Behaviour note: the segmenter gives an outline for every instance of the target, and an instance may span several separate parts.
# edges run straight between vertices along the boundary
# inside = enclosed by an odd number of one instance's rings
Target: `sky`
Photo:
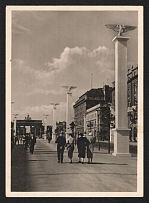
[[[26,11],[12,10],[11,17],[12,22],[11,27],[11,101],[15,102],[11,106],[12,111],[10,112],[13,114],[17,113],[18,115],[17,119],[24,119],[28,112],[32,119],[39,119],[44,120],[43,114],[49,115],[47,119],[47,125],[52,125],[52,105],[49,103],[59,103],[56,112],[56,118],[57,122],[66,120],[66,90],[62,86],[68,85],[78,87],[72,91],[71,104],[70,112],[73,118],[73,106],[80,96],[92,88],[102,88],[104,83],[111,86],[114,80],[114,42],[111,40],[118,34],[112,30],[107,28],[104,24],[120,24],[138,26],[138,15],[137,11],[127,11],[126,9],[123,11],[55,11],[44,11],[30,10]],[[125,33],[125,36],[130,38],[128,42],[128,69],[132,66],[137,66],[138,62],[138,28],[133,31]]]

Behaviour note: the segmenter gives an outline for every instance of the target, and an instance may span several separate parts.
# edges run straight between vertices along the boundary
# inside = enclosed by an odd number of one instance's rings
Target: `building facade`
[[[79,98],[75,103],[74,107],[73,105],[74,111],[76,129],[75,131],[78,135],[78,133],[82,133],[86,131],[86,118],[89,119],[86,116],[87,110],[93,107],[94,107],[99,104],[101,105],[106,102],[112,102],[112,98],[111,91],[112,93],[112,88],[107,85],[106,84],[103,88],[93,89],[92,89],[88,91],[80,97]],[[94,125],[94,133],[95,135],[97,131],[97,114],[95,113],[93,113],[93,115],[88,117],[96,117],[96,118],[92,119],[94,120],[91,125]],[[89,111],[88,112],[89,114]]]
[[[137,141],[137,125],[138,127],[137,118],[138,100],[138,67],[131,67],[133,68],[129,69],[128,70],[127,79],[128,77],[127,83],[128,93],[127,91],[128,99],[128,127],[131,129],[130,134],[130,141]]]
[[[74,107],[73,105],[74,110],[74,114],[76,122],[75,121],[76,129],[76,133],[83,133],[84,131],[84,123],[86,112],[86,110],[104,101],[104,94],[102,88],[97,88],[99,89],[92,89],[88,91],[81,96],[79,98],[75,103]]]
[[[110,110],[108,104],[105,102],[101,102],[101,103],[91,108],[86,111],[85,124],[85,130],[87,133],[87,134],[91,132],[94,137],[95,135],[98,139],[100,135],[100,139],[104,140],[105,139],[110,135],[110,120],[108,118],[104,118],[106,117],[106,114],[107,110],[110,114]]]
[[[137,67],[133,67],[130,69],[128,69],[127,78],[127,94],[128,98],[127,103],[128,111],[128,128],[131,129],[130,132],[130,141],[136,141],[137,139],[137,115],[138,97],[138,65]],[[112,99],[112,105],[114,108],[115,104],[115,82],[113,82]]]

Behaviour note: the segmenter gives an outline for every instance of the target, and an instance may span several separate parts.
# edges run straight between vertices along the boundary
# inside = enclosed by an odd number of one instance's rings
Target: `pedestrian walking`
[[[59,162],[63,163],[63,155],[66,143],[66,138],[64,137],[62,132],[60,132],[60,136],[58,137],[57,138],[55,142],[56,144],[57,142],[57,151],[58,159],[58,163],[61,163]]]
[[[68,154],[68,158],[70,159],[70,163],[72,163],[72,160],[74,148],[74,139],[72,134],[69,134],[69,136],[66,146],[67,146]]]
[[[11,137],[11,151],[14,147],[14,139],[12,134]]]
[[[130,127],[129,137],[129,141],[132,142],[132,127]]]
[[[34,145],[36,144],[36,140],[35,136],[31,135],[30,142],[30,154],[33,154],[34,150]]]
[[[48,140],[49,144],[52,139],[52,137],[49,131],[48,133]]]
[[[29,140],[28,135],[29,134],[26,134],[25,139],[25,150],[27,150],[28,144],[28,138]]]
[[[36,136],[33,136],[34,141],[34,145],[36,145]]]
[[[19,146],[19,135],[17,135],[17,140]]]
[[[134,142],[137,142],[136,137],[137,139],[137,129],[138,128],[134,127]]]
[[[80,133],[80,136],[77,141],[78,152],[79,162],[77,163],[81,163],[84,164],[85,152],[86,146],[88,142],[88,141],[84,135],[82,134],[84,133]]]
[[[87,152],[88,164],[92,163],[93,157],[94,145],[95,141],[95,137],[93,137],[92,133],[89,133],[87,136],[87,141],[88,139],[87,146]]]

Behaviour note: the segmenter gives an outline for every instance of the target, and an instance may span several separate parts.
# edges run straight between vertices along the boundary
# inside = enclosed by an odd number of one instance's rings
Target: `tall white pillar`
[[[14,132],[16,136],[16,117],[14,117]]]
[[[114,133],[114,151],[113,155],[118,156],[116,155],[121,155],[130,156],[129,149],[129,130],[127,124],[127,41],[130,39],[127,37],[116,36],[113,40],[114,43],[115,41],[115,129],[113,129]]]
[[[70,132],[71,134],[70,126],[69,125],[71,121],[71,114],[69,102],[70,102],[69,99],[72,94],[71,92],[66,92],[67,94],[67,100],[66,113],[66,140],[68,140],[69,134]]]
[[[53,122],[52,135],[52,140],[55,141],[56,139],[55,128],[56,130],[56,109],[59,104],[60,103],[50,103],[53,107]]]
[[[44,131],[45,135],[44,133],[44,139],[46,139],[46,135],[47,123],[47,116],[48,116],[50,115],[45,115],[44,113],[45,119],[45,125],[44,129],[45,133]]]
[[[46,120],[47,118],[45,116],[45,129],[44,130],[46,135]]]
[[[68,110],[70,110],[69,103],[69,97],[73,95],[72,94],[70,91],[73,89],[78,88],[74,86],[62,86],[63,88],[67,88],[67,93],[66,91],[67,96],[67,100],[66,113],[66,141],[68,138],[69,133],[71,133],[70,126],[69,125],[71,121],[71,111]]]
[[[53,106],[53,129],[52,136],[52,140],[55,141],[55,137],[56,139],[55,134],[56,125],[55,122],[55,110],[56,110]]]

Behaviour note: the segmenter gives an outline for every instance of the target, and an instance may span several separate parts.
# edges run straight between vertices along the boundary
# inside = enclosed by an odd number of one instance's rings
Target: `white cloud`
[[[63,95],[64,94],[63,89],[56,90],[54,89],[51,90],[38,88],[35,88],[33,89],[26,94],[26,96],[29,96],[38,94],[51,95],[51,94],[54,95]]]
[[[78,63],[80,63],[82,66],[83,69],[83,63],[89,62],[88,63],[92,62],[92,65],[97,66],[95,65],[101,66],[101,64],[103,68],[107,68],[106,67],[108,63],[108,68],[112,69],[111,68],[109,63],[113,62],[114,51],[109,49],[109,48],[99,46],[98,48],[91,51],[84,47],[78,48],[80,47],[76,47],[72,48],[66,47],[62,53],[61,54],[59,60],[58,58],[54,58],[52,63],[49,63],[47,64],[50,68],[55,69],[62,71],[67,68],[71,65]],[[113,65],[112,66],[113,68]]]
[[[42,68],[36,69],[32,67],[31,67],[25,63],[26,62],[20,59],[14,59],[12,62],[12,79],[14,79],[14,84],[16,80],[18,84],[18,81],[25,82],[27,87],[28,86],[29,86],[33,88],[37,87],[39,85],[40,87],[44,87],[44,88],[48,85],[53,83],[55,79],[55,72],[52,72],[48,70],[43,70]],[[18,76],[20,77],[17,77]]]
[[[90,89],[91,85],[90,86],[91,80],[91,74],[93,73],[94,76],[93,85],[95,88],[99,87],[108,79],[114,82],[114,52],[108,48],[104,46],[99,46],[99,47],[91,51],[84,47],[76,47],[72,48],[66,47],[61,54],[59,58],[53,58],[51,63],[49,62],[45,63],[45,68],[41,67],[37,67],[35,68],[30,66],[26,62],[21,59],[14,59],[12,62],[12,85],[12,91],[14,95],[17,91],[21,95],[28,96],[40,94],[49,95],[64,95],[65,91],[62,87],[64,85],[72,85],[77,86],[77,89],[72,91],[75,99],[82,95],[86,91]]]

